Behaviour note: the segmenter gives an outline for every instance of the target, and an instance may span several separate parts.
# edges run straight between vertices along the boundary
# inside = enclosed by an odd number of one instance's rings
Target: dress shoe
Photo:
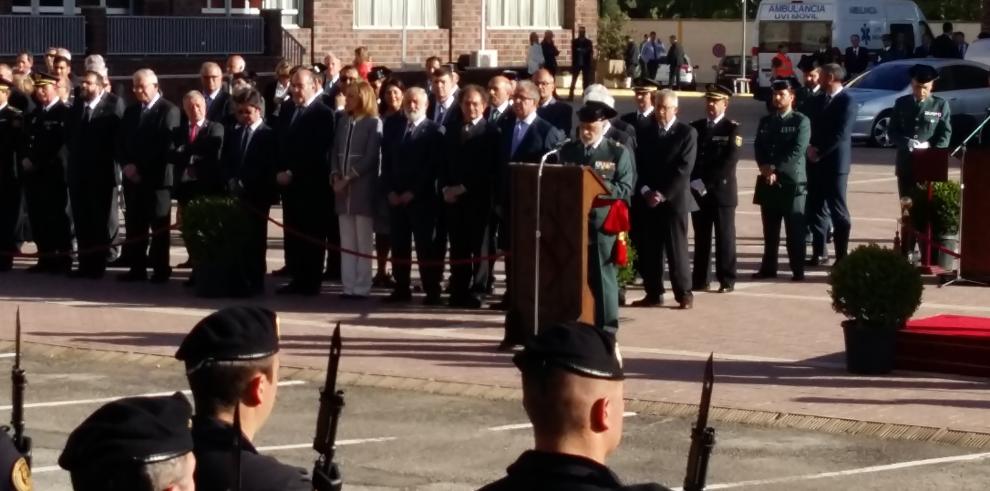
[[[378,288],[390,288],[394,287],[394,281],[390,275],[386,273],[380,272],[373,278],[372,286]]]
[[[751,278],[756,280],[763,279],[773,279],[777,278],[777,273],[770,273],[762,271],[757,271],[751,275]]]
[[[36,264],[29,267],[24,270],[28,273],[35,274],[49,272],[50,268],[49,265],[41,262]]]
[[[813,256],[808,260],[804,263],[808,266],[814,267],[825,266],[829,265],[829,259],[826,257]]]
[[[108,263],[107,267],[112,268],[129,268],[130,266],[129,261],[125,260],[125,259],[122,255]]]
[[[172,270],[170,268],[166,270],[162,270],[154,271],[150,278],[150,282],[156,284],[160,284],[167,283],[171,276]]]
[[[327,270],[322,276],[322,281],[335,282],[341,282],[341,275],[339,271],[335,271]]]
[[[192,268],[192,264],[190,260],[186,260],[186,261],[180,263],[173,268],[177,269],[190,269]]]
[[[692,291],[703,292],[708,290],[710,286],[709,284],[704,284],[706,285],[700,285],[692,286]]]
[[[480,308],[482,304],[481,300],[475,297],[471,296],[452,296],[449,300],[448,304],[450,307],[475,309]]]
[[[276,294],[281,295],[295,294],[299,293],[299,287],[294,283],[291,282],[278,287],[275,291]]]
[[[346,294],[341,294],[340,297],[342,300],[355,301],[365,300],[368,297],[364,295],[353,294],[349,294],[345,293]]]
[[[493,303],[489,305],[489,309],[496,310],[507,311],[509,307],[509,303],[504,299],[497,302]]]
[[[693,308],[693,296],[689,296],[680,300],[678,309],[683,310],[689,310]]]
[[[132,282],[145,281],[148,279],[146,270],[129,270],[128,272],[122,273],[117,275],[117,280],[123,282]]]
[[[718,293],[730,293],[734,291],[734,286],[732,285],[724,285],[719,288]]]
[[[632,307],[658,307],[663,305],[663,298],[654,296],[647,296],[641,299],[633,301],[631,304]]]
[[[287,266],[283,266],[283,267],[278,269],[271,272],[271,275],[275,277],[286,277],[290,275],[290,272]]]
[[[437,293],[429,294],[424,298],[423,303],[424,306],[442,306],[444,303],[442,299],[441,294]]]
[[[805,280],[805,276],[804,273],[797,273],[792,276],[791,281],[796,282],[800,282]]]
[[[383,299],[384,302],[389,303],[405,303],[411,301],[412,297],[411,293],[407,290],[396,290]]]
[[[516,346],[520,346],[522,344],[507,340],[503,340],[497,348],[497,351],[502,352],[509,352],[513,351]]]

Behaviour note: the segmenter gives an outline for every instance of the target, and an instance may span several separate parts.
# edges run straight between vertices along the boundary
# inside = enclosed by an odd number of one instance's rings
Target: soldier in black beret
[[[25,458],[16,448],[10,436],[4,431],[0,431],[0,491],[32,491],[32,479],[30,467]]]
[[[624,486],[619,479],[605,464],[606,457],[618,447],[622,435],[624,405],[622,360],[613,334],[580,322],[567,322],[543,328],[512,360],[522,373],[523,405],[533,426],[535,441],[534,449],[524,452],[507,470],[507,476],[484,487],[479,491],[538,491],[667,490],[659,484]]]
[[[104,405],[90,416],[69,435],[66,445],[58,460],[58,465],[69,472],[74,491],[194,491],[193,473],[196,466],[190,429],[191,405],[180,392],[168,397],[137,397],[121,399]]]
[[[272,311],[258,307],[229,307],[211,314],[198,323],[182,342],[175,356],[185,362],[186,371],[196,408],[192,429],[196,457],[199,464],[195,476],[196,486],[201,491],[224,491],[231,489],[234,465],[234,409],[239,409],[241,433],[239,438],[242,491],[295,490],[312,490],[312,485],[304,470],[282,464],[272,457],[259,455],[252,442],[271,414],[276,400],[279,364],[279,336],[277,315]]]

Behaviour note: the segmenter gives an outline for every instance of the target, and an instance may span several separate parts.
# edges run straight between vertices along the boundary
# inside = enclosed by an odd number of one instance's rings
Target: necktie
[[[206,99],[206,106],[208,112],[211,109],[213,101],[214,101],[213,97],[207,96]]]
[[[406,140],[410,138],[415,129],[415,125],[413,123],[409,123],[409,124],[402,140]]]
[[[438,104],[437,106],[436,113],[436,122],[438,123],[442,123],[443,121],[445,110],[444,106],[442,104]]]
[[[595,149],[591,146],[586,146],[584,150],[585,156],[586,161],[590,162],[590,160]]]
[[[511,149],[511,154],[515,154],[517,149],[520,144],[527,127],[526,123],[522,121],[517,123],[514,131]]]
[[[294,124],[297,120],[299,116],[305,109],[305,107],[297,106],[296,107],[292,117],[290,121],[290,126],[294,125]]]
[[[713,129],[715,125],[714,121],[710,120],[708,120],[707,126],[709,130]]]
[[[491,122],[495,122],[499,119],[500,115],[498,109],[494,109],[490,112],[489,121]]]
[[[251,126],[246,126],[243,130],[242,140],[241,145],[241,150],[242,160],[244,155],[246,155],[252,132]]]
[[[190,126],[189,131],[189,143],[191,143],[195,140],[199,130],[199,126],[195,124],[194,124]]]
[[[826,94],[824,98],[824,105],[827,106],[831,101],[833,96]]]
[[[90,122],[92,114],[92,110],[91,106],[87,105],[86,105],[84,109],[83,117],[83,121],[87,123]]]

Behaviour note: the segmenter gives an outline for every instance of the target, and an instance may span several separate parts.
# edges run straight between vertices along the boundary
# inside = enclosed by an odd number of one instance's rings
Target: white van
[[[874,53],[882,48],[881,36],[885,34],[902,35],[910,53],[920,42],[925,29],[920,22],[925,20],[924,14],[912,0],[816,0],[812,1],[788,0],[765,0],[760,3],[757,15],[757,45],[753,50],[758,53],[758,91],[768,91],[771,72],[771,61],[777,53],[779,45],[786,44],[797,76],[802,76],[797,67],[802,55],[813,53],[826,44],[821,41],[827,39],[844,54],[846,48],[850,46],[850,37],[854,34],[861,36],[861,45]]]

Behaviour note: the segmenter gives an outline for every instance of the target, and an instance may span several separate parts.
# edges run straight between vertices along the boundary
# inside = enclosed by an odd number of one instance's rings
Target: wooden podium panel
[[[962,181],[964,187],[963,192],[961,244],[960,274],[963,278],[986,282],[990,281],[990,149],[982,148],[967,149],[964,158]]]
[[[605,186],[591,168],[586,167],[553,165],[547,164],[543,170],[540,212],[541,217],[539,319],[540,327],[555,322],[578,320],[594,324],[594,303],[588,281],[588,260],[590,236],[588,226],[592,202],[596,196],[606,192]],[[510,179],[511,234],[510,289],[509,310],[506,317],[506,339],[520,343],[534,333],[536,209],[538,164],[512,164]]]

